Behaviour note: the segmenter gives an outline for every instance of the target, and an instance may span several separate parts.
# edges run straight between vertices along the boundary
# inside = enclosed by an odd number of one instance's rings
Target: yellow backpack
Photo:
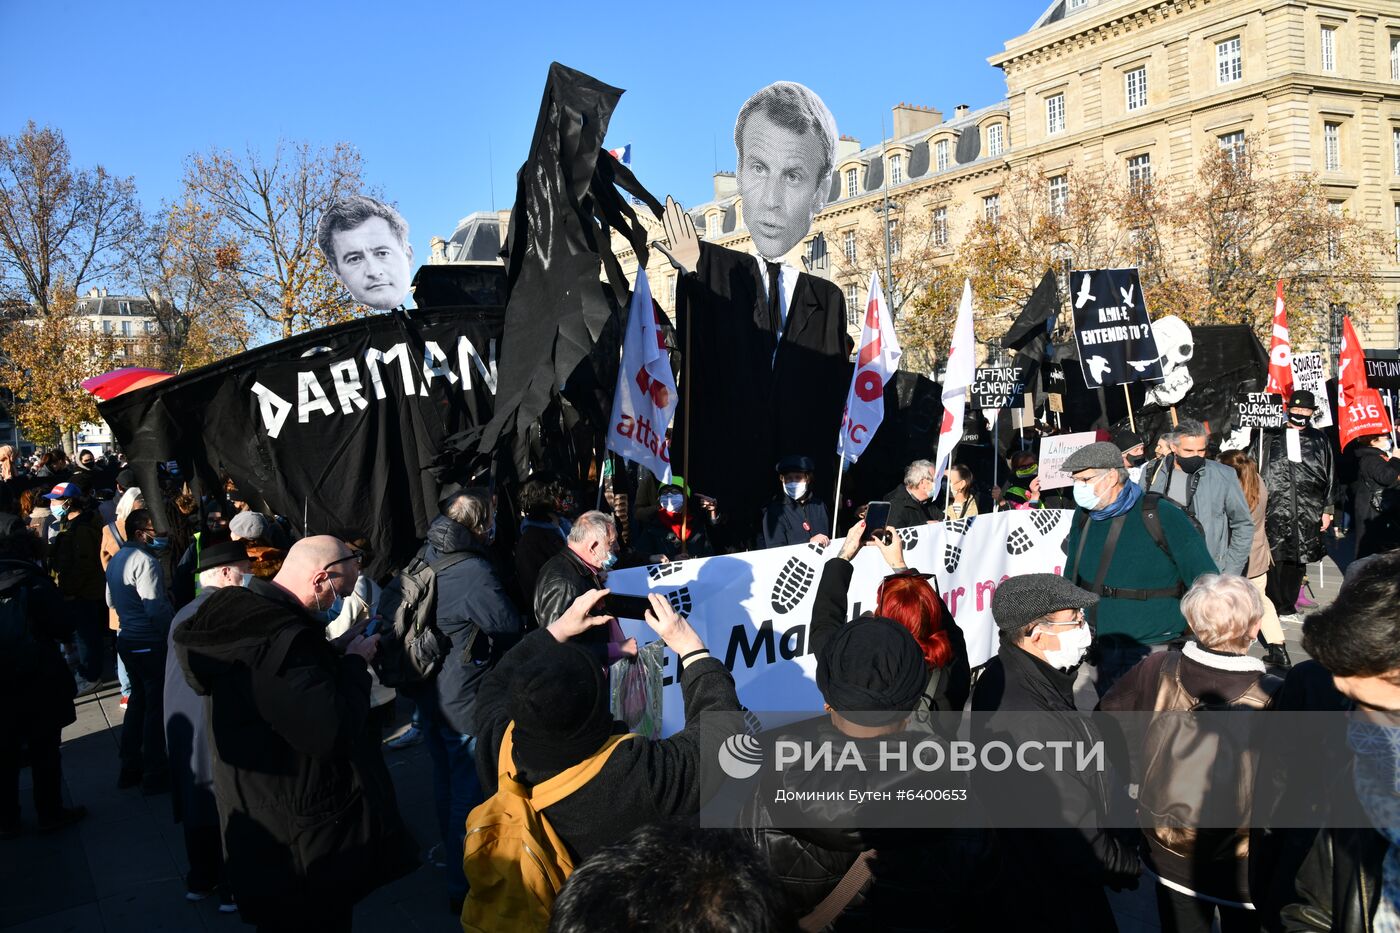
[[[613,736],[589,758],[532,787],[518,782],[513,773],[512,742],[513,722],[504,731],[499,757],[497,793],[469,813],[462,866],[470,887],[460,918],[464,933],[530,932],[547,930],[554,901],[574,867],[567,849],[541,811],[567,798],[598,775],[620,742],[633,738],[633,734]]]

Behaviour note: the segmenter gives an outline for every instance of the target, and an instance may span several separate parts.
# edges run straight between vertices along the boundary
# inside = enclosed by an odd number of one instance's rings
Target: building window
[[[678,274],[669,276],[668,284],[669,306],[674,310],[676,306],[678,283]]]
[[[1146,193],[1150,187],[1152,179],[1152,170],[1149,152],[1132,156],[1127,160],[1128,182],[1130,191],[1136,195],[1141,195]]]
[[[989,126],[987,131],[988,149],[988,154],[993,157],[1000,156],[1004,147],[1004,129],[1002,124],[997,123]]]
[[[113,333],[113,322],[105,319],[102,322],[102,333],[105,335],[109,335]]]
[[[130,308],[130,303],[127,301],[120,301],[118,304],[118,312],[123,315],[131,313]]]
[[[1396,240],[1396,251],[1397,259],[1400,260],[1400,203],[1394,204],[1394,215],[1395,219],[1394,228]]]
[[[862,322],[861,308],[858,303],[856,284],[848,284],[845,288],[845,297],[848,327],[859,327]]]
[[[1390,73],[1392,81],[1400,81],[1400,36],[1392,35],[1390,38]]]
[[[940,172],[947,170],[949,166],[950,152],[950,141],[945,139],[936,142],[935,147],[936,169]]]
[[[932,217],[933,228],[932,232],[934,245],[943,246],[948,243],[947,207],[938,207],[933,210]],[[1400,217],[1400,205],[1397,205],[1397,216]]]
[[[1320,41],[1321,64],[1322,70],[1326,72],[1336,72],[1336,28],[1332,26],[1321,26]]]
[[[1329,232],[1327,245],[1328,259],[1333,262],[1338,261],[1340,253],[1339,240],[1336,231],[1334,230]],[[1328,212],[1336,218],[1341,218],[1344,212],[1345,205],[1344,201],[1328,201]]]
[[[1393,144],[1393,169],[1395,175],[1400,176],[1400,128],[1393,128],[1392,132]]]
[[[1068,10],[1073,11],[1082,8],[1087,4],[1088,0],[1068,0]]]
[[[1220,149],[1231,163],[1237,163],[1245,155],[1246,141],[1244,130],[1240,130],[1221,135],[1218,139]]]
[[[126,337],[132,336],[131,329],[131,321],[121,321],[121,336]]]
[[[1063,93],[1050,96],[1046,99],[1047,129],[1047,134],[1055,134],[1065,131],[1065,103]]]
[[[983,197],[984,207],[984,216],[987,221],[995,225],[999,220],[1000,207],[999,194],[993,194]]]
[[[856,234],[854,230],[846,230],[843,236],[843,251],[845,258],[848,263],[854,263],[856,260]]]
[[[900,244],[897,219],[889,219],[887,222],[887,234],[889,246],[892,255],[897,255],[900,248]]]
[[[1241,40],[1238,36],[1216,44],[1218,84],[1226,84],[1240,80],[1242,76],[1242,55]]]
[[[894,154],[889,157],[889,185],[897,185],[903,183],[902,155],[898,154]]]
[[[855,197],[858,193],[857,189],[858,183],[858,169],[853,167],[845,171],[847,197]]]
[[[1324,122],[1324,150],[1325,158],[1324,163],[1326,171],[1339,171],[1341,167],[1340,148],[1340,123],[1332,122]]]
[[[711,214],[706,219],[706,237],[710,239],[718,238],[720,230],[720,218],[718,214]]]
[[[1049,209],[1050,214],[1057,217],[1062,216],[1066,213],[1069,193],[1068,182],[1066,175],[1058,175],[1050,178],[1048,183]]]
[[[1145,66],[1128,71],[1125,76],[1126,90],[1126,110],[1131,111],[1141,109],[1147,105],[1147,73]]]

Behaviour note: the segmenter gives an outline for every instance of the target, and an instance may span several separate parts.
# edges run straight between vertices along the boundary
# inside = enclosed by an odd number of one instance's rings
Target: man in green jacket
[[[1096,442],[1071,454],[1062,467],[1074,478],[1075,517],[1066,544],[1067,561],[1063,576],[1100,598],[1093,617],[1096,639],[1096,690],[1101,697],[1117,679],[1154,650],[1165,650],[1168,643],[1183,636],[1186,626],[1179,607],[1180,598],[1200,574],[1219,572],[1205,543],[1185,513],[1170,500],[1155,497],[1145,510],[1144,490],[1130,480],[1119,449],[1109,442]]]

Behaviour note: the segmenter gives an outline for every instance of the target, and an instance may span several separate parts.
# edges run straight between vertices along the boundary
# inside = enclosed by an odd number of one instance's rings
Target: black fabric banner
[[[1400,354],[1393,350],[1381,350],[1377,351],[1366,351],[1366,362],[1367,380],[1369,387],[1377,389],[1400,389],[1400,358]]]
[[[441,308],[377,315],[291,337],[101,403],[98,408],[131,461],[158,523],[164,522],[155,464],[174,459],[186,476],[199,476],[205,490],[216,489],[219,475],[227,474],[250,500],[288,518],[298,534],[332,534],[347,540],[365,536],[373,549],[372,575],[403,564],[415,551],[437,509],[439,481],[433,470],[445,437],[486,422],[492,414],[503,319],[501,308]]]
[[[1075,271],[1070,273],[1070,298],[1073,304],[1075,332],[1085,384],[1091,388],[1137,382],[1160,382],[1163,376],[1159,352],[1154,337],[1136,269]]]

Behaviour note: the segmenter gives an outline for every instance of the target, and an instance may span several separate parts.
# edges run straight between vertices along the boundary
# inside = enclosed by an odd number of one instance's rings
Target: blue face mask
[[[249,586],[249,584],[253,578],[253,575],[250,573],[246,573],[242,575],[241,586],[245,588]]]
[[[600,570],[606,571],[612,569],[616,564],[618,560],[618,556],[610,551],[600,566]]]
[[[148,545],[150,550],[156,553],[161,553],[167,550],[170,544],[170,540],[168,536],[154,536]]]
[[[68,512],[68,506],[62,503],[54,502],[49,509],[54,519],[60,521],[65,517]]]
[[[1097,480],[1088,482],[1075,481],[1073,488],[1073,497],[1077,505],[1087,510],[1094,510],[1098,508],[1100,496],[1094,492],[1093,488]]]
[[[320,608],[320,594],[316,594],[318,610],[316,614],[326,625],[333,623],[340,615],[344,606],[344,600],[332,581],[330,585],[333,598],[329,606],[324,609]]]

